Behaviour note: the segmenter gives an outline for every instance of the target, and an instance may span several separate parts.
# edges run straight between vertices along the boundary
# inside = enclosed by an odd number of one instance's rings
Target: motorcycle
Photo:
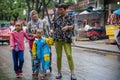
[[[118,48],[120,49],[120,29],[116,29],[115,32],[115,37],[116,43]]]

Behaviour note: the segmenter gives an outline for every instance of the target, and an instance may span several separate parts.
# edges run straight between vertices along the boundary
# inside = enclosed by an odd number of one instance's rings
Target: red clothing
[[[15,50],[15,43],[19,44],[18,45],[18,49],[20,50],[24,50],[25,49],[24,42],[24,37],[25,37],[29,40],[34,40],[34,37],[29,37],[26,32],[22,31],[18,32],[14,31],[11,33],[10,40],[10,46],[14,48]]]
[[[34,40],[29,40],[29,46],[31,50],[33,45]]]

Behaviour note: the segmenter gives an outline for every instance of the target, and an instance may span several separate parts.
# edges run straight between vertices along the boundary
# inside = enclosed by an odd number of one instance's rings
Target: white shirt
[[[84,30],[87,31],[92,28],[88,25],[85,25]]]
[[[12,24],[10,27],[10,28],[12,32],[15,28]]]

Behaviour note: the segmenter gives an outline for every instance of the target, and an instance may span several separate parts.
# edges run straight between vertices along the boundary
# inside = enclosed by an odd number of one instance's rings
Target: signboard
[[[70,6],[68,7],[71,9],[77,8],[81,7],[90,3],[90,0],[85,0],[81,2],[80,2],[77,4]]]

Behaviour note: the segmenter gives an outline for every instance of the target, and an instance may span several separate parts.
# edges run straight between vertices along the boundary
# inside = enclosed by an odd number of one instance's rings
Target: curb
[[[120,54],[120,51],[113,51],[100,49],[87,47],[80,46],[74,45],[74,47],[76,47],[88,49],[92,49],[100,51],[110,52]]]

